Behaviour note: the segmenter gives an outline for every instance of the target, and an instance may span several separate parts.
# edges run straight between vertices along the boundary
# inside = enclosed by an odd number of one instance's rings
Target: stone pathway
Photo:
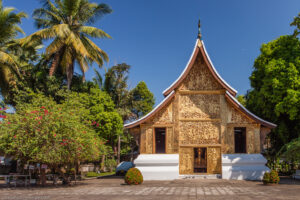
[[[242,181],[210,180],[187,180],[165,181],[150,181],[144,182],[142,185],[134,186],[123,185],[123,180],[115,179],[95,179],[95,180],[82,181],[80,185],[69,187],[28,188],[0,188],[0,199],[7,200],[28,200],[71,199],[82,199],[86,200],[95,199],[128,199],[133,200],[140,199],[144,200],[149,199],[157,199],[162,200],[167,199],[171,200],[184,199],[198,200],[199,199],[254,199],[300,199],[300,182],[296,182],[295,184],[284,184],[276,186],[263,186],[260,182]]]

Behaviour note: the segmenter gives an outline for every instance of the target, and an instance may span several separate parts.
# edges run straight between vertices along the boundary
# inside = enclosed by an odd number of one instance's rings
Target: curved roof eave
[[[132,128],[139,125],[147,120],[155,114],[161,109],[174,97],[175,93],[175,91],[173,91],[166,97],[165,97],[163,101],[159,104],[150,112],[146,115],[139,119],[132,122],[128,123],[124,125],[124,128]]]
[[[262,119],[251,112],[247,109],[233,96],[227,91],[226,90],[225,97],[227,97],[230,102],[234,104],[244,113],[252,119],[267,127],[272,128],[276,128],[277,126],[277,125]]]
[[[173,88],[174,90],[174,85],[175,87],[177,83],[181,81],[179,80],[186,75],[185,74],[188,70],[189,69],[191,64],[193,64],[196,57],[196,52],[198,53],[197,49],[198,50],[197,46],[198,48],[198,43],[199,39],[197,39],[194,47],[193,52],[191,55],[189,60],[184,69],[180,75],[168,88],[163,91],[163,95],[165,96],[169,95],[167,94],[172,91]]]
[[[206,61],[209,68],[213,75],[221,85],[227,89],[231,94],[235,96],[237,93],[237,91],[226,82],[219,74],[215,68],[207,52],[203,41],[198,39],[197,38],[194,48],[193,52],[186,66],[179,77],[165,90],[163,91],[163,95],[166,96],[178,86],[183,80],[186,76],[193,65],[196,59],[196,57],[199,52],[200,51],[205,59],[204,60]],[[199,47],[199,43],[200,41],[201,45]]]

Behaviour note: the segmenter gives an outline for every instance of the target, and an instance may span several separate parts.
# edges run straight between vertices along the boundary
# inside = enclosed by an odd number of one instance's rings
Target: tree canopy
[[[82,73],[83,80],[89,65],[95,62],[101,67],[103,65],[103,61],[108,61],[108,55],[94,43],[90,38],[110,38],[110,36],[101,29],[87,25],[93,23],[102,16],[112,12],[111,8],[105,4],[90,3],[89,0],[56,0],[54,3],[50,0],[44,0],[44,4],[43,8],[36,9],[33,14],[37,28],[42,28],[42,29],[23,39],[21,43],[26,44],[31,43],[42,39],[44,40],[53,39],[46,49],[46,59],[51,62],[49,73],[50,77],[54,74],[57,68],[60,67],[62,72],[67,75],[67,87],[70,89],[74,71],[75,61],[77,62]]]
[[[132,112],[135,114],[136,118],[139,118],[147,114],[148,113],[152,110],[155,103],[154,95],[153,94],[148,88],[145,82],[143,81],[142,81],[137,84],[137,86],[131,91],[132,95]]]
[[[254,63],[254,70],[250,78],[252,88],[246,96],[247,101],[246,104],[249,109],[258,115],[279,125],[271,135],[274,148],[278,150],[282,147],[282,145],[300,136],[300,56],[300,42],[298,38],[291,36],[282,36],[277,39],[266,44],[263,44],[260,50],[261,53]]]

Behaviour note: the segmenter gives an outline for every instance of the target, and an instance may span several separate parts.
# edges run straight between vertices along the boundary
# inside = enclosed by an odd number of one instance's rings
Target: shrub
[[[272,170],[270,173],[268,172],[265,173],[263,179],[263,183],[265,184],[269,183],[274,184],[278,184],[280,179],[277,172],[278,171]]]
[[[278,184],[280,179],[277,172],[278,171],[272,170],[270,174],[270,183],[273,183]]]
[[[125,176],[125,183],[126,183],[130,185],[137,185],[142,183],[143,181],[143,177],[140,171],[136,168],[132,168],[128,170]]]
[[[88,177],[97,177],[101,174],[99,174],[95,172],[87,172],[85,176]]]
[[[266,184],[270,182],[270,173],[269,172],[265,172],[264,176],[263,177],[263,183]]]
[[[117,162],[113,159],[107,159],[105,162],[105,166],[108,170],[109,169],[110,172],[113,172],[115,169],[117,165]]]

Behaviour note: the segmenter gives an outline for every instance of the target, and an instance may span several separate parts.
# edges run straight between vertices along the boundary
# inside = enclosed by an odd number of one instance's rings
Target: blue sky
[[[96,43],[109,54],[110,61],[99,71],[104,72],[104,68],[108,68],[115,64],[124,62],[132,66],[129,78],[129,87],[133,88],[140,81],[144,80],[155,96],[157,105],[163,98],[162,91],[166,89],[182,72],[192,52],[197,34],[197,20],[201,19],[203,39],[214,66],[222,77],[241,94],[245,94],[250,87],[249,78],[255,58],[259,55],[259,49],[261,45],[277,38],[282,35],[292,34],[294,28],[289,26],[293,19],[300,11],[300,0],[294,0],[191,0],[182,1],[178,0],[105,0],[101,1],[93,0],[90,1],[106,3],[112,7],[113,13],[105,16],[94,25],[110,34],[113,39],[97,40]],[[3,0],[4,6],[12,6],[21,11],[28,13],[29,17],[23,21],[22,26],[27,35],[36,31],[31,15],[34,9],[40,7],[40,0]],[[92,69],[87,72],[87,78],[91,79],[94,75]]]

